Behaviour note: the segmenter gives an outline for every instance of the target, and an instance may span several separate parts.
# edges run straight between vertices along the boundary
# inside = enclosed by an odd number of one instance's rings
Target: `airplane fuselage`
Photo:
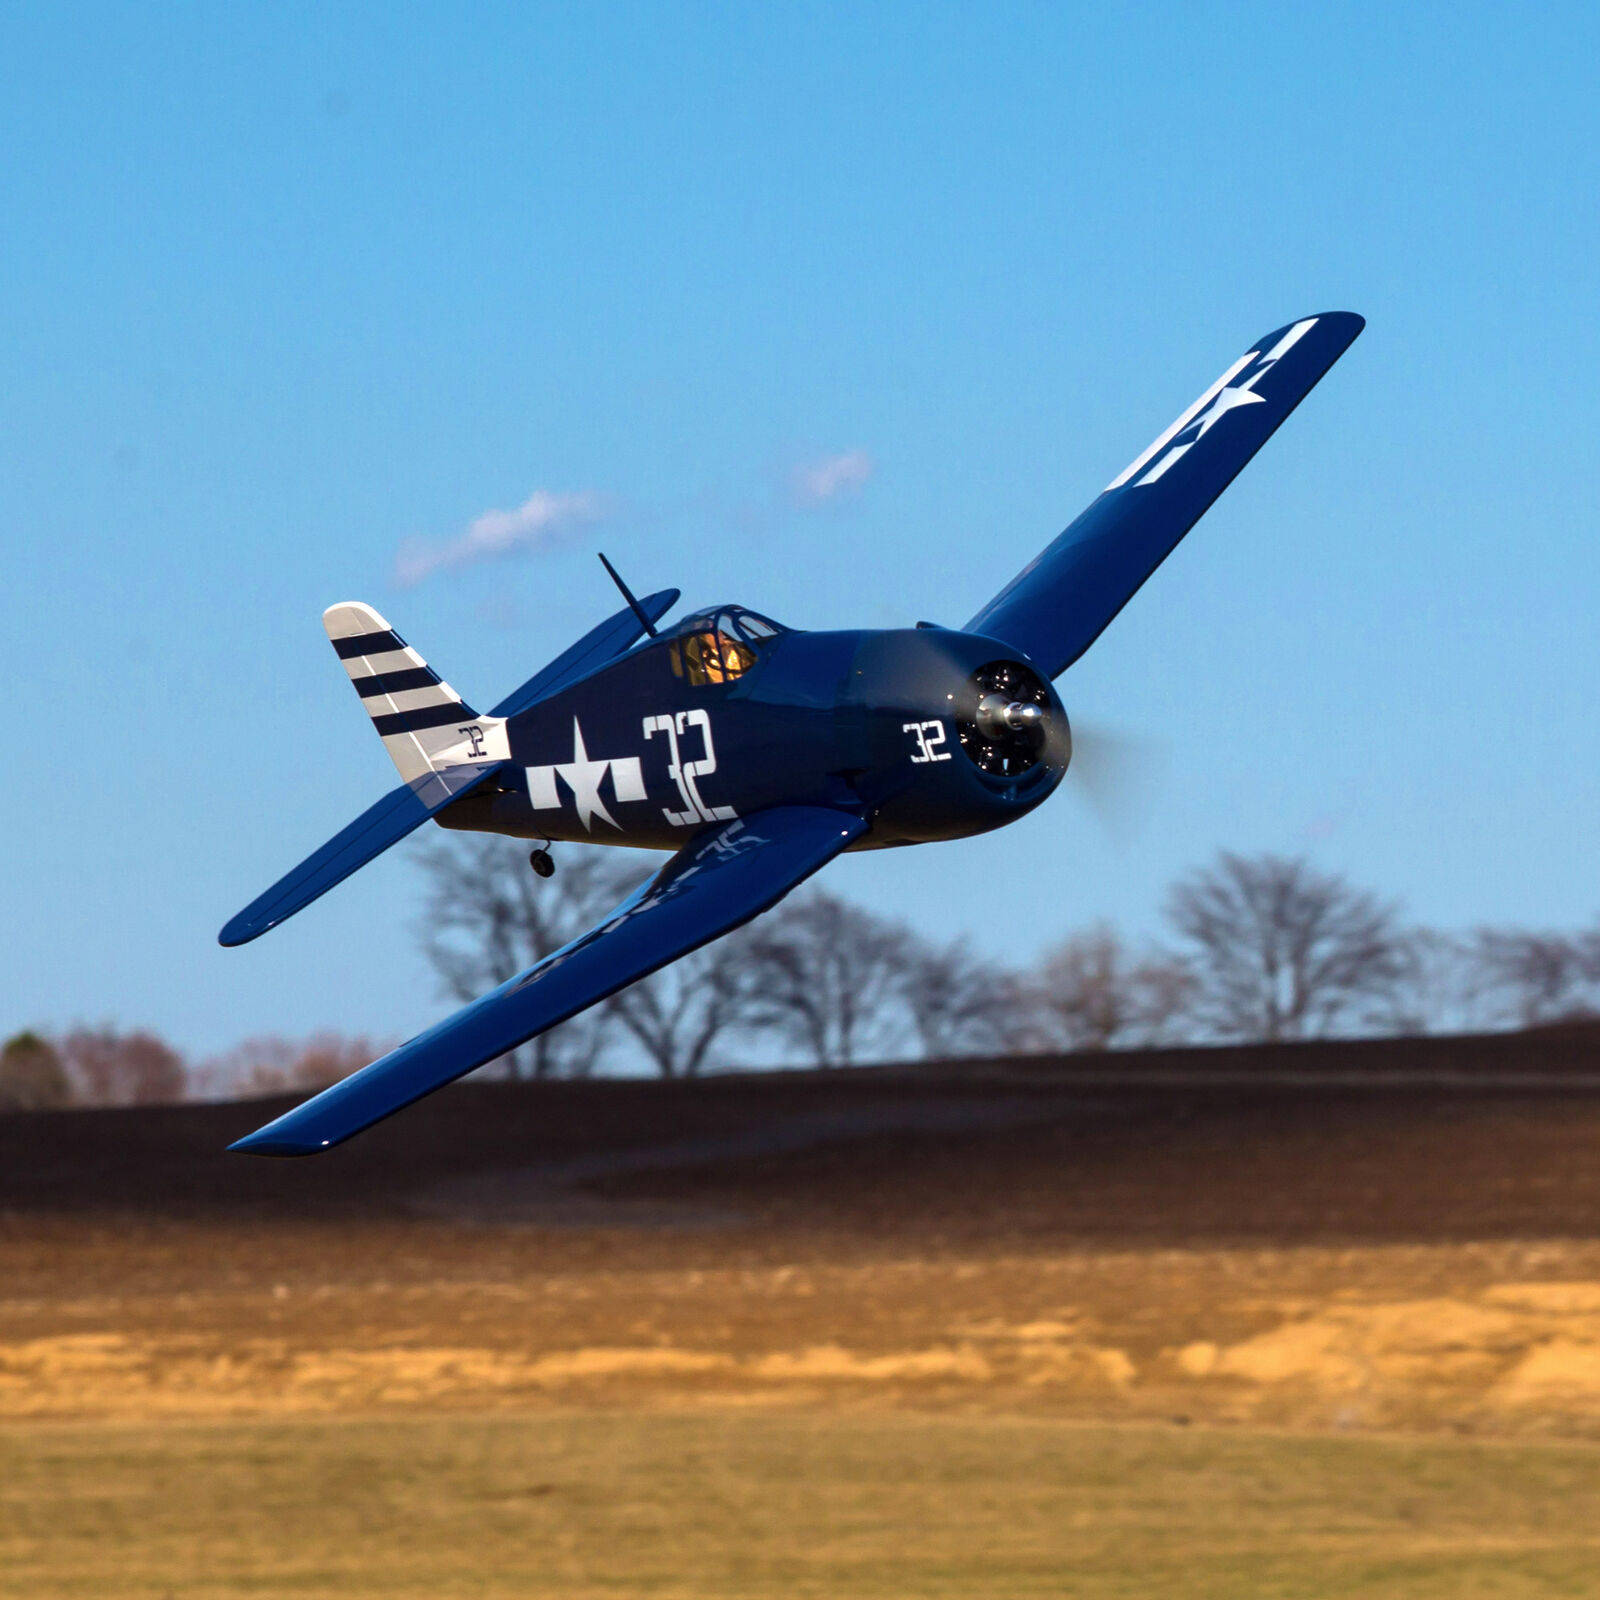
[[[834,806],[865,812],[872,828],[853,848],[873,848],[956,838],[993,830],[1027,813],[1054,792],[1071,758],[1067,716],[1049,682],[1008,645],[980,636],[927,627],[890,631],[780,632],[711,677],[684,653],[693,628],[653,639],[507,723],[511,762],[493,779],[437,814],[442,826],[541,840],[563,840],[675,850],[708,825],[781,805]],[[1026,727],[1013,730],[1001,719],[1024,703]]]

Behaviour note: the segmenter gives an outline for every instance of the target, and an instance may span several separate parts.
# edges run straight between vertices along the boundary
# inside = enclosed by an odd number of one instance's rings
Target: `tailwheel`
[[[537,876],[547,879],[553,876],[555,869],[555,864],[548,848],[541,847],[533,850],[529,858],[531,868]]]

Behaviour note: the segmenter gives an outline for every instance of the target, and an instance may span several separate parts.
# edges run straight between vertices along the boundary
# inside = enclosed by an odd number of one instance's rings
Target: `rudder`
[[[402,779],[410,785],[447,767],[507,758],[503,719],[483,718],[410,647],[375,609],[361,602],[341,602],[323,612],[326,632]]]

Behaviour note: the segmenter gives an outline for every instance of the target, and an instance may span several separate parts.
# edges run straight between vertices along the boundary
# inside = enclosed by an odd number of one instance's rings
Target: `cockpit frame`
[[[678,626],[668,650],[673,673],[694,687],[734,683],[755,666],[763,650],[787,630],[764,616],[737,605],[725,605],[698,613]]]

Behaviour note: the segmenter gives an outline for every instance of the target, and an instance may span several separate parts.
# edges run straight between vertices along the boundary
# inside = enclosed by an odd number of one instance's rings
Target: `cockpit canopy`
[[[736,605],[726,605],[692,616],[676,626],[670,648],[672,671],[692,685],[720,684],[735,681],[755,665],[763,649],[786,630],[769,619]]]

